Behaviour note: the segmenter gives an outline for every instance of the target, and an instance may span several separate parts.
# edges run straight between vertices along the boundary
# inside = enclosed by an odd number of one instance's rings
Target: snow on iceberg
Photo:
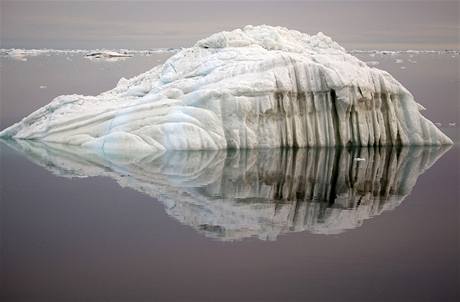
[[[77,145],[110,153],[133,151],[148,153],[163,150],[190,150],[235,148],[328,146],[341,145],[435,145],[453,143],[435,125],[419,113],[420,107],[415,101],[411,93],[387,72],[371,67],[350,54],[330,38],[321,33],[312,36],[284,28],[263,25],[246,27],[228,32],[221,32],[197,42],[193,47],[182,50],[170,58],[165,63],[129,80],[121,79],[115,88],[96,96],[69,95],[56,97],[52,102],[0,133],[1,136]]]
[[[281,234],[306,231],[318,234],[336,234],[359,227],[367,220],[397,207],[413,189],[419,176],[432,166],[450,146],[335,148],[265,149],[190,151],[168,151],[161,154],[151,154],[143,158],[135,158],[136,154],[125,153],[122,157],[108,157],[100,153],[93,153],[82,147],[25,140],[4,140],[10,146],[23,153],[34,162],[62,177],[78,177],[103,176],[112,178],[123,187],[131,188],[148,195],[163,203],[167,213],[182,223],[190,226],[206,236],[222,240],[237,240],[254,236],[264,240],[274,240]],[[365,159],[356,162],[355,158]]]

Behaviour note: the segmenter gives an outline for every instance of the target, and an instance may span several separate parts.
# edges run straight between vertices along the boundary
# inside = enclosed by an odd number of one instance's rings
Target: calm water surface
[[[418,148],[267,150],[231,152],[175,152],[147,158],[101,158],[71,147],[25,142],[4,141],[0,145],[1,167],[0,240],[0,294],[3,301],[456,301],[460,299],[460,253],[459,162],[460,156],[458,127],[448,127],[449,122],[459,123],[459,56],[427,54],[378,55],[359,54],[360,58],[388,71],[404,84],[427,109],[424,114],[433,121],[442,123],[443,130],[458,143],[450,148]],[[165,60],[169,54],[138,56],[118,62],[90,61],[78,55],[58,55],[30,57],[25,61],[1,58],[0,125],[2,129],[47,103],[55,96],[67,93],[97,94],[113,87],[120,78],[134,76]],[[364,162],[355,161],[356,156],[366,158]]]

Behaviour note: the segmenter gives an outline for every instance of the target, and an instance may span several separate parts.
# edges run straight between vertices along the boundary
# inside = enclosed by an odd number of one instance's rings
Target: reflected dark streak
[[[201,151],[175,151],[138,158],[131,154],[109,157],[75,147],[29,141],[5,140],[6,144],[24,154],[32,161],[59,176],[68,177],[106,176],[114,179],[123,187],[129,187],[158,199],[165,205],[166,212],[182,223],[190,226],[210,237],[222,240],[237,240],[253,236],[274,241],[281,233],[305,231],[322,234],[335,234],[361,226],[364,220],[396,208],[413,189],[419,176],[431,167],[450,147],[409,147],[280,149]],[[357,161],[358,157],[366,160]]]

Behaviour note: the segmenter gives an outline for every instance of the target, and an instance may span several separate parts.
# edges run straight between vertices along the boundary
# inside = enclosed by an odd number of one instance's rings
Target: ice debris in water
[[[364,62],[369,66],[375,66],[379,65],[380,62],[378,61],[366,61],[368,62]]]
[[[1,48],[0,51],[0,57],[8,57],[14,59],[23,61],[27,61],[27,57],[32,57],[44,55],[48,56],[55,55],[72,55],[81,54],[86,56],[89,55],[87,58],[91,58],[95,54],[100,54],[100,58],[119,58],[123,57],[119,55],[112,56],[109,54],[114,54],[118,53],[127,57],[130,57],[134,55],[140,55],[149,56],[154,54],[167,53],[174,53],[180,50],[176,48],[159,48],[144,50],[122,49],[117,50],[97,49],[93,50],[83,49],[47,49],[49,48],[41,49],[27,49],[13,48],[9,49]],[[65,58],[70,60],[70,56]]]
[[[76,145],[103,152],[104,154],[134,151],[145,154],[166,150],[194,150],[236,148],[329,146],[340,145],[436,145],[453,143],[435,125],[420,114],[420,108],[411,93],[388,73],[368,66],[321,32],[312,36],[294,30],[263,25],[246,27],[228,32],[219,32],[197,42],[193,47],[181,50],[163,64],[133,78],[121,80],[115,88],[96,96],[66,95],[57,97],[50,103],[0,133],[3,136]]]
[[[23,61],[27,61],[29,57],[33,57],[40,56],[44,55],[49,56],[53,54],[76,54],[88,52],[84,50],[72,49],[62,49],[64,50],[58,49],[22,49],[18,48],[6,49],[2,48],[0,51],[0,57],[8,57],[17,60]]]
[[[402,54],[409,54],[409,57],[413,57],[415,55],[446,55],[450,54],[453,56],[460,54],[460,50],[451,49],[441,50],[366,50],[354,49],[350,51],[350,53],[363,54],[369,54],[369,56],[382,55],[389,55],[394,56]]]
[[[120,52],[105,50],[99,50],[101,51],[97,51],[91,52],[85,55],[85,58],[92,59],[101,59],[107,61],[114,61],[123,60],[133,56],[125,52]]]

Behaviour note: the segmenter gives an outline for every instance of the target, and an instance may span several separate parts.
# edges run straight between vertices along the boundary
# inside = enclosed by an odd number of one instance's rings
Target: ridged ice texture
[[[137,151],[145,154],[161,150],[186,150],[273,147],[287,146],[292,147],[348,145],[436,145],[453,143],[436,126],[418,112],[424,108],[417,104],[411,94],[387,72],[369,67],[322,33],[312,36],[280,27],[262,26],[247,26],[242,29],[215,34],[174,55],[162,65],[129,80],[121,79],[115,89],[96,96],[71,95],[58,97],[49,104],[4,131],[0,135],[24,139],[34,139],[82,146],[110,153]]]
[[[237,240],[254,236],[263,239],[275,240],[280,234],[306,231],[319,234],[336,234],[361,226],[366,220],[397,207],[413,189],[419,176],[432,166],[435,162],[449,147],[438,146],[432,147],[326,148],[195,151],[172,151],[136,159],[136,153],[119,157],[108,157],[99,153],[90,153],[79,147],[58,144],[48,145],[38,142],[19,140],[9,142],[11,146],[26,154],[32,161],[60,176],[70,177],[107,176],[117,181],[121,186],[131,188],[153,197],[164,204],[167,213],[182,223],[192,227],[207,236],[221,240]],[[365,161],[356,161],[357,156]]]

